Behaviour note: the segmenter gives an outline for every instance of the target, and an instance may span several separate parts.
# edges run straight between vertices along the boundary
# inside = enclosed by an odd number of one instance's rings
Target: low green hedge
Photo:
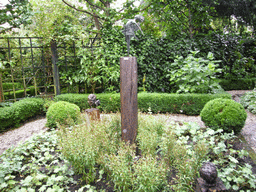
[[[44,100],[40,98],[26,98],[14,103],[14,104],[9,107],[6,107],[0,108],[0,132],[1,132],[5,131],[8,127],[13,126],[18,126],[20,122],[24,121],[29,118],[39,114],[42,113],[43,109]]]
[[[199,115],[205,104],[209,101],[216,98],[222,98],[231,99],[231,95],[227,93],[215,94],[176,94],[154,93],[138,93],[138,109],[142,112],[148,112],[149,108],[154,113],[180,113],[188,115]],[[98,100],[100,100],[101,104],[98,108],[102,111],[107,113],[120,111],[121,106],[120,101],[120,93],[115,94],[96,94]],[[88,105],[87,99],[89,94],[63,94],[55,97],[55,101],[66,101],[78,105],[82,111],[83,110],[89,108],[89,103]]]
[[[11,92],[5,92],[4,94],[5,100],[14,99],[14,95],[13,91],[9,91]],[[16,98],[24,98],[25,96],[24,90],[19,90],[15,91]],[[35,96],[35,89],[36,88],[32,87],[26,90],[28,95],[31,96]]]
[[[219,84],[220,84],[222,88],[226,91],[233,90],[251,90],[255,88],[256,84],[256,78],[253,78],[249,79],[239,79],[223,80],[225,79],[220,80]]]
[[[13,88],[13,84],[16,89],[22,88],[22,87],[21,83],[16,83],[18,82],[14,83],[2,83],[3,89],[4,90],[12,90]]]

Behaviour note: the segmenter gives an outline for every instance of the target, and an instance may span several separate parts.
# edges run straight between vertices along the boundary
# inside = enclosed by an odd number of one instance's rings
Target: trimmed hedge
[[[39,114],[42,113],[43,109],[44,100],[40,98],[26,98],[14,103],[12,106],[8,107],[0,108],[0,132],[1,132],[5,131],[8,127],[13,126],[15,127],[19,125],[20,122],[24,121],[29,118]]]
[[[226,99],[219,98],[212,100],[207,103],[201,112],[200,117],[201,115],[201,119],[205,124],[205,125],[210,127],[215,130],[217,130],[220,128],[224,130],[224,132],[232,133],[230,132],[234,131],[235,134],[241,133],[240,132],[243,127],[244,127],[247,116],[247,114],[244,108],[241,104],[229,99]]]
[[[215,94],[177,94],[155,93],[138,93],[138,109],[142,112],[148,112],[149,106],[153,113],[180,113],[188,115],[199,115],[205,104],[209,101],[214,99],[219,98],[231,99],[231,95],[227,93]],[[98,108],[102,111],[107,113],[120,111],[121,106],[120,101],[120,93],[115,94],[96,94],[98,100],[100,100],[101,104]],[[85,109],[90,108],[87,99],[89,94],[63,94],[55,97],[55,101],[66,101],[75,104],[79,106],[81,110]]]
[[[71,103],[64,101],[60,101],[51,105],[48,110],[46,114],[47,122],[46,126],[52,128],[56,128],[58,123],[62,126],[62,125],[71,126],[79,122],[80,118],[80,110],[78,106],[72,103]]]
[[[14,99],[14,92],[12,91],[8,92],[5,92],[4,94],[5,100]],[[23,89],[21,90],[19,90],[15,91],[16,98],[23,98],[25,97],[25,93]],[[26,90],[27,91],[27,95],[28,94],[31,96],[35,96],[35,89],[36,88],[32,87]]]
[[[21,83],[16,83],[18,82],[14,83],[2,83],[3,89],[4,90],[12,90],[13,88],[13,84],[16,89],[22,88],[22,87]]]
[[[220,84],[222,88],[226,91],[233,90],[253,90],[256,86],[256,78],[252,78],[250,79],[239,79],[223,80],[225,79],[220,80],[219,84]]]

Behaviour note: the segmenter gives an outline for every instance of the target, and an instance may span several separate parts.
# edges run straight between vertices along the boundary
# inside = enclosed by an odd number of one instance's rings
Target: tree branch
[[[71,5],[64,0],[61,1],[63,2],[68,6],[76,10],[77,11],[83,12],[90,15],[90,16],[95,17],[102,19],[102,18],[97,15],[95,15],[85,10],[79,9],[72,5]]]
[[[104,11],[106,10],[102,7],[100,7],[94,4],[87,0],[85,0],[89,5],[95,8],[96,8],[100,9]],[[104,2],[103,4],[105,5]],[[101,2],[102,2],[102,1],[101,0]]]

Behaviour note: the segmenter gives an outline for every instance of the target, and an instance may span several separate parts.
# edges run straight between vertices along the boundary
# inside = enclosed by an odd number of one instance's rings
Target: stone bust
[[[92,94],[91,93],[88,97],[88,102],[91,108],[94,108],[100,105],[100,100],[98,100],[96,99],[96,95]]]

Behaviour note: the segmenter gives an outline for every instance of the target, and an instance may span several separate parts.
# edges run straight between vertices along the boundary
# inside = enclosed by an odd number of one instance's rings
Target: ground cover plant
[[[219,175],[229,189],[244,191],[256,191],[255,183],[256,178],[252,171],[251,165],[247,163],[248,153],[244,150],[233,148],[236,137],[233,133],[225,133],[221,130],[214,131],[208,128],[203,129],[194,123],[179,125],[173,122],[167,125],[165,115],[139,115],[139,125],[136,145],[126,145],[121,141],[120,114],[104,115],[101,122],[89,122],[85,115],[84,123],[73,127],[63,127],[32,138],[23,145],[5,151],[0,158],[0,171],[1,191],[123,191],[193,191],[195,186],[194,179],[199,176],[198,171],[204,161],[211,161],[217,165]]]
[[[252,113],[255,114],[256,114],[256,87],[253,91],[245,93],[241,98],[241,104]]]

